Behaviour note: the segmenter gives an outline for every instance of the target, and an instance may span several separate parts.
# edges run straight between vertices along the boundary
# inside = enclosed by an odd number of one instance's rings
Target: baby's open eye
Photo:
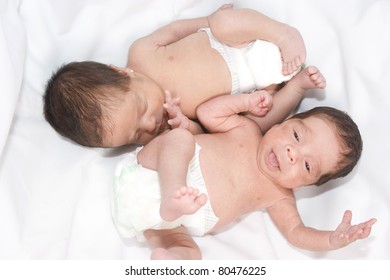
[[[310,164],[306,161],[305,163],[305,167],[308,172],[310,173],[311,169]]]
[[[294,132],[294,137],[299,143],[300,139],[298,133],[294,130],[293,134]]]

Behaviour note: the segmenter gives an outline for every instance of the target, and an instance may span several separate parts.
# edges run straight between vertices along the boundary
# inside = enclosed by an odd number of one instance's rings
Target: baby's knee
[[[180,141],[180,143],[185,143],[193,145],[195,144],[195,140],[194,136],[191,132],[186,129],[180,128],[176,128],[168,132],[166,136],[169,140]]]

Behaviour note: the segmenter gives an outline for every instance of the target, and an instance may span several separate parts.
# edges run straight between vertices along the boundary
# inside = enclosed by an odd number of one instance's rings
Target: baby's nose
[[[150,117],[148,118],[143,120],[142,123],[142,129],[147,132],[152,132],[154,131],[156,126],[156,122],[154,117]]]
[[[294,164],[297,160],[297,153],[296,149],[295,149],[291,146],[286,146],[286,152],[288,159],[288,161],[292,164]]]

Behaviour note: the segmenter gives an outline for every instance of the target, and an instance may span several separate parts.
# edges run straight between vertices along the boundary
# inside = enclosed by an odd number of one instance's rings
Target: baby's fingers
[[[271,95],[266,95],[264,98],[263,103],[262,101],[263,107],[269,107],[267,108],[271,109],[273,104],[273,99]]]
[[[173,128],[177,128],[179,127],[181,123],[180,119],[175,118],[173,119],[168,120],[168,124]]]
[[[372,226],[376,221],[376,219],[372,219],[366,222],[358,224],[360,225],[355,225],[351,227],[348,231],[347,235],[350,242],[356,241],[358,239],[364,239],[368,237],[370,235]]]
[[[177,117],[177,111],[176,107],[168,103],[165,103],[163,106],[167,112],[169,116],[169,118],[173,118]]]
[[[180,105],[180,97],[175,97],[177,98],[172,98],[172,104],[178,106]]]
[[[361,239],[367,238],[370,235],[372,226],[376,223],[376,219],[370,219],[370,220],[366,222],[359,225],[361,227],[362,231],[361,235],[360,236]]]
[[[272,96],[267,93],[267,94],[261,96],[260,99],[258,106],[260,108],[263,110],[268,111],[272,108],[273,103],[273,99]]]
[[[361,239],[361,236],[363,232],[363,229],[356,225],[350,228],[346,234],[348,241],[349,242],[353,242],[357,240],[357,239]]]
[[[342,220],[342,223],[351,224],[352,218],[352,212],[350,210],[346,210],[344,213]]]
[[[172,98],[170,91],[166,90],[164,92],[165,102],[168,103],[169,103]]]

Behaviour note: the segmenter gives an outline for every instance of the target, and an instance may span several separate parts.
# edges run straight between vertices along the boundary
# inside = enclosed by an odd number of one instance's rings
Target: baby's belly
[[[171,90],[172,94],[181,98],[181,107],[184,113],[194,118],[196,109],[200,104],[216,96],[224,94],[230,94],[231,90],[231,79],[229,70],[223,59],[215,50],[211,48],[207,38],[201,33],[196,33],[166,48],[165,53],[159,55],[164,55],[162,67],[158,73],[155,73],[155,78],[163,88]]]

